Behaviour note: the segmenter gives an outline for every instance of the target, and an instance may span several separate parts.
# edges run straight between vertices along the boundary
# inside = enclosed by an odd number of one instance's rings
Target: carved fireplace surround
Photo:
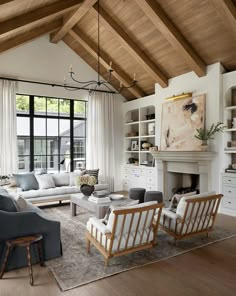
[[[211,190],[211,162],[215,155],[215,152],[198,152],[190,151],[192,152],[170,151],[158,151],[152,153],[157,165],[158,175],[158,190],[163,191],[164,200],[167,201],[169,200],[171,196],[168,196],[168,173],[171,172],[176,173],[191,174],[195,174],[199,175],[199,188],[201,193]]]

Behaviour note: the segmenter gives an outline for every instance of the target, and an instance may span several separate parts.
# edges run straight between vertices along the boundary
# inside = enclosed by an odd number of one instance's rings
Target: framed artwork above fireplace
[[[162,115],[161,138],[161,151],[201,151],[201,142],[193,136],[196,134],[196,129],[200,128],[204,128],[205,122],[205,95],[198,95],[200,96],[190,97],[185,99],[167,102],[162,105]]]

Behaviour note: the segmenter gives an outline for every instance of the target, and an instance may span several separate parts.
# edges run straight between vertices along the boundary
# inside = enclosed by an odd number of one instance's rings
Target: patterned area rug
[[[47,266],[52,272],[62,291],[66,291],[97,280],[122,272],[148,264],[156,262],[188,252],[194,249],[202,247],[228,238],[236,236],[235,234],[218,227],[217,226],[208,238],[204,235],[191,238],[181,241],[175,246],[173,238],[164,232],[159,230],[157,237],[158,244],[153,249],[150,254],[147,250],[111,259],[107,268],[104,265],[104,260],[102,255],[91,245],[91,252],[88,256],[86,251],[85,228],[86,223],[93,214],[87,210],[78,207],[77,211],[78,215],[71,218],[69,205],[45,209],[52,219],[57,220],[61,222],[63,253],[63,257],[52,260],[47,262]]]

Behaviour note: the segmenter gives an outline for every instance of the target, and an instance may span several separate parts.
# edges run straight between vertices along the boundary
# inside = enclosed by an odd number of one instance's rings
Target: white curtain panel
[[[106,182],[109,186],[109,191],[114,191],[115,164],[114,155],[114,114],[115,110],[114,105],[114,94],[94,92],[89,96],[88,105],[88,139],[87,162],[87,169],[100,169],[99,174],[99,178],[102,182]]]
[[[16,119],[16,99],[15,86],[15,82],[3,80],[0,80],[0,175],[6,175],[11,174],[17,172],[18,168],[17,143],[17,135],[16,126],[17,128]]]

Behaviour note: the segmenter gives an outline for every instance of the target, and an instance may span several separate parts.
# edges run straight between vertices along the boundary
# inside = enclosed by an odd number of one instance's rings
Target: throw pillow
[[[55,186],[59,187],[62,186],[68,186],[69,184],[69,174],[67,173],[58,173],[60,174],[56,174],[52,175],[53,180],[55,184]]]
[[[83,174],[90,175],[90,176],[94,176],[95,177],[97,181],[96,184],[98,184],[98,181],[99,169],[93,169],[87,170],[87,168],[84,172],[83,170]]]
[[[16,201],[17,210],[20,212],[25,210],[26,208],[27,210],[27,203],[25,199],[20,195],[16,198],[15,203]]]
[[[56,187],[53,179],[52,175],[46,174],[44,175],[36,175],[36,179],[37,179],[39,185],[39,189],[45,189],[54,188]]]
[[[139,204],[139,200],[135,200],[128,202],[125,204],[123,203],[115,205],[116,206],[111,205],[108,210],[102,222],[103,222],[106,226],[111,212],[113,211],[111,210],[116,210],[120,209],[125,208]]]
[[[10,212],[17,212],[17,207],[14,198],[11,196],[9,194],[6,190],[2,189],[0,189],[0,210]]]
[[[13,174],[14,178],[15,176],[16,182],[18,187],[22,188],[23,191],[35,190],[39,189],[39,185],[34,174],[35,173],[25,173],[23,174]]]
[[[84,174],[83,172],[85,171],[78,170],[80,171],[75,171],[70,173],[69,176],[69,185],[72,186],[76,186],[75,179],[80,176]]]
[[[196,194],[196,191],[192,192],[191,192],[183,194],[175,194],[172,198],[170,204],[168,208],[169,210],[175,213],[178,205],[182,197],[187,196],[191,196]]]

